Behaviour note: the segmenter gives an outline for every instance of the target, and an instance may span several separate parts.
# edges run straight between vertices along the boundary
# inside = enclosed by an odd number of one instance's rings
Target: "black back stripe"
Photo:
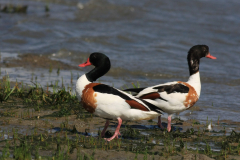
[[[126,89],[122,91],[127,91],[134,92],[138,93],[145,89],[146,88],[128,88],[130,89]]]
[[[126,100],[132,100],[130,97],[114,88],[104,84],[100,84],[98,85],[93,87],[93,90],[97,92],[111,94],[116,95]]]
[[[189,92],[189,88],[186,86],[182,84],[178,83],[176,84],[168,85],[164,85],[152,88],[155,89],[157,89],[159,93],[160,92],[165,92],[163,91],[167,92],[167,94],[173,93],[176,92],[183,93],[187,93]]]

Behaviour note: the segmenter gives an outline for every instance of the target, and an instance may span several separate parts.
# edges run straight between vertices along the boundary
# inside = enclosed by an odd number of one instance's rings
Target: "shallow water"
[[[239,1],[235,0],[226,1],[220,0],[174,1],[128,0],[117,1],[111,0],[86,0],[82,1],[76,0],[2,0],[0,4],[28,4],[27,14],[12,14],[0,13],[0,49],[2,53],[1,64],[4,57],[17,57],[17,54],[23,54],[27,53],[48,55],[54,59],[76,66],[84,61],[90,53],[98,51],[106,54],[110,57],[112,65],[111,71],[105,76],[101,78],[101,82],[120,88],[126,84],[130,87],[132,82],[138,82],[143,86],[153,85],[176,80],[186,81],[189,75],[186,57],[190,47],[197,44],[207,44],[210,48],[210,53],[218,60],[201,59],[200,69],[202,85],[201,97],[195,106],[201,106],[201,110],[193,112],[186,116],[187,111],[180,114],[183,119],[196,119],[203,121],[210,120],[225,119],[235,121],[240,121],[239,110],[240,102],[239,98],[240,82],[240,55],[239,51],[240,33],[239,29],[240,21]],[[47,69],[28,69],[20,68],[1,68],[2,75],[6,71],[12,79],[31,83],[31,79],[40,82],[44,87],[48,83],[61,82],[62,76],[66,85],[74,87],[77,77],[90,70],[90,68],[79,68],[79,70],[72,70],[73,78],[73,84],[70,83],[71,71],[62,69],[59,76],[54,70],[50,75]],[[44,9],[45,5],[49,5],[50,11],[45,13]]]

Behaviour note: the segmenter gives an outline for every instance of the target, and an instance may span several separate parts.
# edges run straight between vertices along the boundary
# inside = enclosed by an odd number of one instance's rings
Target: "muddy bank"
[[[238,159],[238,150],[240,134],[228,136],[226,134],[231,135],[231,131],[226,128],[223,132],[225,121],[219,121],[219,125],[214,122],[212,125],[219,128],[220,131],[207,131],[207,124],[201,124],[195,120],[183,121],[177,118],[173,119],[172,127],[173,131],[169,133],[164,130],[159,129],[155,120],[136,122],[124,122],[120,130],[122,136],[110,142],[106,142],[104,139],[99,137],[99,132],[104,128],[105,120],[90,114],[80,109],[79,112],[72,110],[70,105],[70,112],[66,111],[63,106],[58,109],[49,109],[45,107],[33,108],[27,105],[22,104],[11,99],[0,104],[0,122],[1,126],[0,137],[0,151],[6,150],[6,143],[10,144],[9,153],[16,155],[14,150],[14,146],[24,147],[27,148],[27,146],[23,146],[22,142],[26,143],[28,147],[32,147],[31,152],[32,157],[39,156],[43,159],[51,158],[60,159],[78,159],[81,157],[87,159],[177,159],[203,159],[207,160],[214,159]],[[111,121],[110,126],[105,136],[110,137],[114,132],[118,122]],[[223,146],[221,142],[229,141]],[[79,109],[82,106],[78,104]],[[167,124],[163,122],[165,127]],[[167,119],[162,120],[166,122]],[[229,148],[231,145],[231,151]]]
[[[85,111],[74,94],[71,94],[63,88],[58,87],[58,89],[50,91],[48,89],[44,90],[40,86],[36,85],[27,88],[16,83],[12,86],[8,78],[2,78],[0,88],[0,150],[2,153],[1,158],[15,157],[16,160],[21,158],[25,159],[116,159],[117,156],[120,159],[215,159],[231,159],[240,156],[240,123],[220,119],[216,121],[207,120],[203,123],[195,119],[183,120],[179,117],[172,119],[172,131],[168,133],[166,129],[162,130],[157,125],[157,119],[145,121],[140,121],[134,122],[124,121],[120,129],[121,135],[118,139],[108,142],[99,136],[105,124],[105,120],[95,116]],[[111,137],[116,129],[117,121],[111,121],[105,137]],[[201,106],[192,107],[190,112],[196,112],[200,110]],[[163,126],[167,126],[167,120],[163,118]]]

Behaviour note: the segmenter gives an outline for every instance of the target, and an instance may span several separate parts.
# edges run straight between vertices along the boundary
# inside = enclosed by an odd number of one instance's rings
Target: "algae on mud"
[[[61,89],[51,91],[45,90],[35,82],[32,87],[25,87],[23,83],[14,82],[10,82],[7,75],[0,82],[0,98],[1,102],[0,107],[0,121],[1,125],[0,142],[1,159],[102,159],[114,159],[118,157],[121,159],[214,159],[228,159],[239,158],[240,152],[240,134],[233,130],[230,132],[226,127],[224,131],[225,123],[220,120],[218,125],[213,126],[218,131],[209,131],[205,129],[208,124],[202,124],[195,120],[182,121],[180,118],[173,119],[174,125],[172,126],[174,131],[168,133],[167,130],[162,130],[156,126],[154,121],[130,122],[126,122],[121,129],[122,136],[115,140],[108,142],[98,136],[104,125],[104,120],[85,111],[81,106],[75,95],[71,95],[65,88],[57,87]],[[112,122],[109,129],[106,133],[105,137],[112,136],[112,130],[110,129],[115,127],[116,123]]]

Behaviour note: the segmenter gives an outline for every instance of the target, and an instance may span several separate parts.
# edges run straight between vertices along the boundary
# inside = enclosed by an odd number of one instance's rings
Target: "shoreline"
[[[117,157],[124,159],[144,158],[142,159],[170,159],[187,159],[191,158],[200,159],[217,159],[221,158],[230,159],[240,156],[240,123],[221,119],[217,122],[209,120],[202,124],[198,120],[192,119],[184,121],[179,118],[172,119],[172,128],[174,131],[168,133],[166,130],[161,130],[157,125],[156,119],[147,121],[131,122],[123,122],[120,131],[122,135],[118,139],[108,142],[98,136],[106,121],[87,112],[82,108],[75,95],[71,95],[64,89],[60,89],[53,92],[47,90],[43,90],[41,87],[35,86],[28,88],[23,88],[15,83],[15,89],[2,84],[11,84],[6,78],[1,81],[1,88],[2,98],[2,102],[0,105],[0,122],[1,126],[0,137],[0,151],[2,151],[2,157],[11,155],[18,156],[39,156],[43,159],[55,158],[58,159],[65,158],[74,159],[87,157],[89,159],[114,159]],[[104,137],[108,137],[112,135],[116,126],[115,121],[111,121],[110,126]],[[209,123],[212,123],[211,127],[212,131],[208,131]],[[165,120],[167,119],[163,118],[163,125],[166,126]],[[21,151],[16,150],[17,146],[21,148]],[[6,100],[6,95],[10,95]]]

